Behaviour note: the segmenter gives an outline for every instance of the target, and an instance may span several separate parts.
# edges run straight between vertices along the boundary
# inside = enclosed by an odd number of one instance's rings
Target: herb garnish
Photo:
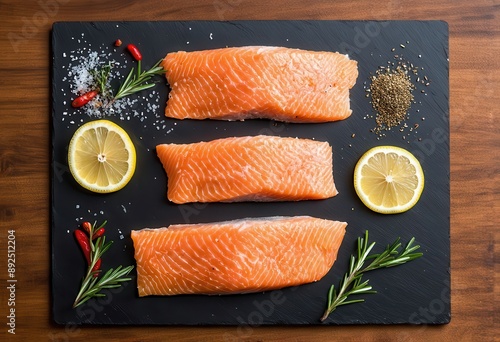
[[[139,59],[138,66],[136,74],[133,67],[132,69],[114,97],[113,101],[114,100],[130,95],[134,93],[154,87],[155,83],[145,83],[148,81],[155,75],[163,75],[166,71],[159,65],[162,60],[160,60],[152,67],[146,71],[141,71],[141,62]]]
[[[108,79],[112,66],[111,62],[107,63],[109,64],[103,66],[100,70],[92,70],[91,73],[95,80],[97,81],[99,90],[102,95],[105,96],[108,90],[107,87],[107,83]]]
[[[85,254],[88,250],[89,261],[86,274],[82,281],[80,289],[73,304],[73,308],[75,308],[93,297],[103,297],[106,295],[100,290],[120,287],[122,282],[132,280],[127,276],[135,266],[122,267],[121,265],[114,269],[110,269],[103,275],[99,277],[101,271],[99,268],[102,256],[112,245],[113,241],[106,242],[105,236],[103,235],[104,231],[102,228],[106,222],[102,225],[96,228],[96,223],[91,225],[84,222],[83,228],[88,234],[88,243],[89,249],[82,247]],[[81,234],[75,234],[80,245],[82,246]],[[79,230],[75,232],[83,232]]]
[[[421,247],[418,245],[412,246],[416,238],[412,238],[400,254],[399,249],[401,245],[399,237],[392,245],[388,245],[382,253],[378,254],[368,255],[376,243],[374,242],[368,245],[368,231],[366,231],[364,237],[357,238],[357,256],[351,255],[349,268],[349,272],[345,274],[339,286],[340,290],[337,292],[334,285],[329,289],[327,307],[320,321],[325,321],[328,317],[338,306],[361,302],[365,299],[360,299],[346,300],[350,295],[376,293],[368,283],[370,280],[362,281],[362,277],[363,273],[377,269],[398,266],[415,259],[421,257],[424,253],[412,253]],[[363,268],[365,261],[370,259],[374,259],[369,265]]]
[[[141,62],[139,59],[138,63],[137,72],[133,67],[126,78],[119,88],[117,94],[113,95],[111,90],[108,89],[107,82],[112,65],[110,63],[104,66],[99,70],[92,73],[95,80],[102,95],[110,94],[111,99],[106,106],[110,106],[115,101],[119,99],[141,91],[149,89],[155,86],[155,83],[147,83],[154,75],[161,75],[166,72],[160,64],[162,60],[160,60],[156,63],[149,70],[143,71],[141,69]]]

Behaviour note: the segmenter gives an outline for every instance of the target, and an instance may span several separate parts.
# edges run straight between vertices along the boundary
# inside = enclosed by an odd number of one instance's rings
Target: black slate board
[[[406,242],[414,235],[425,256],[405,266],[371,273],[368,278],[378,294],[365,296],[365,303],[341,307],[323,324],[442,324],[450,321],[449,175],[448,27],[446,23],[438,21],[244,21],[226,22],[194,21],[190,22],[64,22],[54,24],[52,32],[52,223],[51,231],[53,317],[56,323],[200,325],[240,325],[238,334],[259,325],[280,324],[301,325],[318,323],[325,307],[327,291],[331,284],[337,284],[346,270],[350,254],[354,252],[356,238],[369,229],[371,241],[377,241],[379,250],[399,236]],[[76,50],[84,48],[95,51],[105,50],[118,60],[128,61],[127,71],[134,62],[123,51],[127,43],[136,43],[144,55],[143,66],[149,66],[170,51],[208,49],[229,46],[272,45],[347,53],[359,63],[359,78],[351,93],[352,117],[340,122],[317,124],[285,124],[264,120],[250,120],[243,122],[197,121],[179,121],[163,118],[163,113],[168,87],[163,80],[155,89],[160,108],[148,112],[144,103],[134,105],[128,110],[149,113],[144,122],[138,117],[122,120],[117,116],[108,117],[127,130],[136,146],[138,167],[132,181],[119,192],[106,195],[89,193],[78,186],[68,171],[66,154],[69,141],[78,126],[93,119],[72,108],[68,67]],[[243,295],[213,296],[138,297],[135,278],[124,287],[99,300],[93,300],[76,310],[71,307],[85,269],[84,261],[72,233],[82,220],[109,220],[107,237],[115,242],[104,258],[104,268],[134,264],[130,230],[189,222],[194,223],[276,215],[306,215],[347,221],[349,225],[335,265],[325,278],[316,283],[270,292]],[[334,148],[334,176],[340,195],[328,200],[299,202],[174,205],[166,200],[166,176],[153,150],[158,143],[186,143],[232,136],[263,134],[327,140]],[[352,178],[355,163],[365,151],[376,145],[395,145],[408,149],[420,159],[426,178],[425,189],[420,200],[411,211],[397,215],[379,215],[365,208],[354,192]],[[375,127],[372,109],[364,87],[371,73],[398,54],[419,68],[419,74],[428,76],[431,86],[418,85],[407,125],[419,124],[418,130],[390,130],[381,138],[369,130]],[[119,37],[125,44],[115,50],[112,44]]]

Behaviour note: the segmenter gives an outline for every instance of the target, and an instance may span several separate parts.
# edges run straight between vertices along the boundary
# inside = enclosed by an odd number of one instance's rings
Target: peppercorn
[[[398,67],[394,70],[388,69],[377,71],[376,75],[371,78],[370,92],[372,101],[371,102],[374,109],[377,113],[376,121],[377,125],[377,132],[384,128],[390,128],[398,125],[406,118],[408,110],[414,98],[412,92],[415,88],[409,77],[402,68]]]

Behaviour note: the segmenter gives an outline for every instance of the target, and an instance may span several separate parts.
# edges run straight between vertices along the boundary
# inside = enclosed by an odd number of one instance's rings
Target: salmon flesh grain
[[[228,138],[190,144],[161,144],[156,147],[157,154],[168,176],[168,199],[178,204],[193,202],[203,202],[272,201],[292,201],[329,198],[338,194],[334,183],[332,149],[328,143],[306,139],[285,138],[262,136]]]
[[[279,121],[311,123],[341,120],[351,116],[349,91],[355,84],[358,74],[357,62],[351,59],[346,55],[334,52],[301,50],[282,47],[262,46],[248,46],[189,52],[180,51],[167,54],[161,64],[166,71],[166,77],[171,89],[165,112],[166,117],[181,119],[202,119],[241,120],[253,118],[265,118]]]
[[[304,216],[244,219],[217,223],[172,225],[168,228],[133,230],[131,236],[133,240],[137,265],[137,280],[139,296],[193,294],[231,294],[257,292],[304,284],[317,281],[326,275],[336,259],[338,251],[344,236],[347,223]]]

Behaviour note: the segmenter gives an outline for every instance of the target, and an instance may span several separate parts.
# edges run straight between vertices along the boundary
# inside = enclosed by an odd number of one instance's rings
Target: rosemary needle
[[[112,91],[108,89],[108,78],[112,67],[112,63],[109,63],[97,71],[92,72],[98,86],[99,90],[102,95],[110,94],[111,99],[107,106],[109,106],[115,101],[121,98],[125,97],[143,90],[149,89],[155,86],[155,83],[147,83],[154,75],[161,75],[166,72],[160,64],[162,60],[160,60],[148,70],[144,71],[141,70],[141,62],[139,59],[137,69],[136,71],[133,67],[118,90],[115,96],[112,95]]]
[[[102,95],[106,95],[108,89],[107,88],[108,77],[109,77],[111,71],[112,65],[113,64],[109,63],[108,64],[104,66],[99,70],[92,70],[91,73],[98,85],[99,90]]]
[[[105,223],[96,229],[95,228],[95,224],[91,226],[89,233],[90,253],[90,262],[88,266],[86,274],[82,281],[80,289],[73,304],[73,308],[75,308],[94,297],[103,297],[106,295],[100,290],[120,287],[122,283],[132,279],[126,276],[131,272],[134,266],[129,266],[125,267],[119,266],[115,269],[109,269],[105,274],[100,277],[97,277],[102,270],[94,270],[94,267],[103,254],[111,247],[113,241],[106,242],[105,236],[98,237],[94,243],[92,240],[94,233],[104,226]]]
[[[421,252],[413,253],[421,247],[418,245],[412,246],[416,238],[412,238],[401,253],[399,251],[401,244],[398,239],[392,244],[388,246],[382,253],[378,254],[369,255],[375,244],[375,242],[368,244],[368,231],[366,231],[364,237],[359,237],[357,241],[357,256],[351,255],[349,267],[349,271],[344,276],[340,284],[338,293],[333,284],[328,293],[327,307],[320,321],[325,321],[328,317],[338,306],[362,302],[364,302],[364,299],[355,299],[347,300],[350,295],[376,293],[369,284],[369,280],[362,281],[362,277],[365,272],[371,271],[377,269],[398,266],[422,256]],[[373,259],[369,265],[363,268],[365,261]]]
[[[139,62],[137,72],[134,72],[134,67],[130,72],[114,97],[114,100],[130,95],[134,93],[154,87],[154,83],[145,83],[148,81],[155,75],[161,75],[165,73],[165,71],[162,66],[159,65],[162,60],[159,60],[153,67],[148,70],[141,72],[141,66]]]

